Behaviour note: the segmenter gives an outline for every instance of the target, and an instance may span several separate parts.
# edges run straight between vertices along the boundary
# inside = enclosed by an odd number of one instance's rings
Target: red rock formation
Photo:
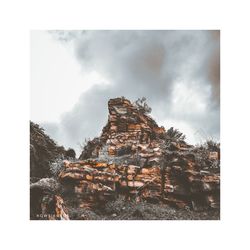
[[[100,138],[96,138],[87,145],[78,162],[66,162],[64,168],[59,176],[60,180],[65,183],[70,182],[74,188],[74,192],[81,201],[81,207],[85,204],[92,205],[98,202],[113,199],[118,195],[125,195],[128,199],[145,200],[152,202],[165,202],[177,207],[190,207],[194,209],[219,208],[220,180],[219,169],[208,169],[213,162],[219,161],[219,153],[211,150],[206,151],[206,159],[200,159],[199,149],[189,145],[182,140],[173,140],[169,138],[164,128],[158,126],[154,120],[135,105],[124,98],[110,99],[108,104],[109,112],[108,124],[103,129],[102,134]]]

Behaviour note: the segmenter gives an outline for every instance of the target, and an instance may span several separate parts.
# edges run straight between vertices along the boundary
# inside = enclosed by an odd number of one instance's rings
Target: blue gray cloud
[[[169,126],[163,122],[170,120],[187,124],[192,129],[192,133],[200,131],[208,136],[219,139],[220,129],[220,36],[219,31],[51,31],[52,36],[60,42],[72,44],[74,55],[82,67],[82,70],[88,72],[92,70],[99,72],[111,82],[107,85],[95,85],[87,91],[82,94],[71,111],[63,114],[60,123],[54,124],[43,124],[47,132],[60,143],[69,146],[76,148],[77,143],[81,142],[86,138],[91,138],[99,135],[107,119],[107,102],[109,98],[124,96],[132,100],[145,96],[153,111],[152,115],[156,120],[161,122],[167,127]]]

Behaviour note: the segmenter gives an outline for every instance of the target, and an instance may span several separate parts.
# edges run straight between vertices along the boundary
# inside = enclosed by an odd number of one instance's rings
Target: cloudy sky
[[[186,134],[188,142],[194,144],[212,138],[219,141],[220,127],[220,35],[218,31],[31,31],[31,120],[43,126],[48,134],[60,144],[66,147],[73,147],[79,153],[79,143],[83,142],[85,138],[91,138],[100,135],[102,127],[107,123],[107,101],[111,98],[123,96],[133,101],[140,97],[145,96],[149,105],[153,108],[151,115],[159,124],[168,128],[172,126]]]

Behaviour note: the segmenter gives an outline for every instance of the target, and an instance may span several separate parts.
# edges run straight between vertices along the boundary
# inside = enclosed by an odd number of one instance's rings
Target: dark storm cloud
[[[83,71],[96,70],[109,80],[111,84],[102,86],[96,84],[89,90],[83,93],[73,109],[63,115],[56,134],[45,124],[49,133],[54,134],[58,141],[73,146],[82,141],[87,137],[93,137],[99,134],[107,119],[107,102],[109,98],[124,96],[132,100],[145,96],[153,110],[152,116],[158,121],[163,121],[167,119],[173,119],[185,122],[196,131],[202,128],[208,135],[219,138],[219,121],[220,77],[220,62],[219,58],[220,50],[219,31],[97,31],[54,32],[53,36],[60,40],[73,42],[75,55],[82,67]],[[174,102],[177,94],[183,97]],[[179,83],[180,90],[175,89]],[[193,102],[197,107],[190,106]]]

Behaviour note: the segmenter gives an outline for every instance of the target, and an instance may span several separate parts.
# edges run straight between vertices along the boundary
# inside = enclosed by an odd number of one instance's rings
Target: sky
[[[86,138],[92,138],[100,135],[102,128],[106,124],[108,117],[107,103],[109,99],[123,96],[133,101],[144,96],[152,110],[151,115],[160,126],[177,128],[186,135],[187,141],[192,144],[200,143],[208,139],[219,140],[220,134],[220,35],[219,31],[200,31],[196,30],[184,31],[149,31],[145,30],[119,31],[75,31],[31,31],[31,120],[41,125],[50,136],[61,145],[74,148],[80,154],[80,146]]]

